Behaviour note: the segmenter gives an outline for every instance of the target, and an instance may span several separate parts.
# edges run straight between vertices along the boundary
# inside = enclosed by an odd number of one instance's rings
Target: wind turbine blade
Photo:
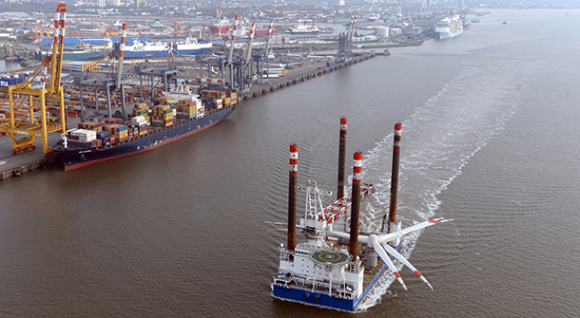
[[[400,261],[410,269],[424,281],[427,285],[428,286],[433,290],[433,288],[431,285],[421,273],[408,261],[399,253],[393,248],[386,243],[384,241],[382,245],[385,249],[385,250]]]
[[[288,225],[288,223],[279,222],[271,221],[264,221],[264,223],[279,225]]]
[[[327,235],[332,236],[340,238],[349,239],[351,234],[342,232],[335,231],[331,231],[327,233],[329,234]],[[369,244],[368,243],[369,236],[363,235],[359,235],[358,237],[358,241],[365,244]]]
[[[401,238],[405,235],[412,232],[431,226],[436,224],[452,221],[444,218],[438,218],[436,219],[435,219],[416,224],[410,227],[404,229],[393,233],[385,234],[379,236],[382,242],[396,240],[397,238]]]
[[[372,245],[375,250],[377,253],[386,264],[393,273],[400,283],[402,287],[406,290],[407,290],[407,288],[395,266],[385,251],[377,240],[372,240]]]

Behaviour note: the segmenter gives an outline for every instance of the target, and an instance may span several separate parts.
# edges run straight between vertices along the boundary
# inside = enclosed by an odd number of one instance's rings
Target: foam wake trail
[[[506,72],[510,65],[492,65],[485,69],[474,68],[465,70],[460,76],[445,84],[437,96],[432,97],[425,105],[418,107],[410,119],[404,121],[401,149],[398,206],[397,219],[402,220],[404,228],[433,217],[441,202],[436,197],[458,176],[471,157],[499,133],[516,110],[521,99],[522,74]],[[377,232],[381,226],[382,219],[389,207],[393,133],[390,133],[369,152],[364,159],[363,180],[377,180],[375,196],[366,202],[361,216],[368,232]],[[359,307],[361,311],[373,306],[379,301],[395,278],[388,272],[379,281]],[[410,256],[420,232],[409,234],[401,253],[407,258]]]

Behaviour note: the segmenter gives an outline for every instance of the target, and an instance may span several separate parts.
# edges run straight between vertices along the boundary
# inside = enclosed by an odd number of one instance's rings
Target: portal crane
[[[172,19],[174,24],[174,30],[172,34],[170,35],[173,37],[177,37],[182,36],[180,32],[179,31],[178,25],[181,23],[170,10],[168,5],[167,2],[168,1],[165,1],[165,5],[168,13]]]
[[[337,55],[337,61],[345,61],[352,58],[352,39],[356,25],[357,17],[356,11],[351,17],[351,21],[349,26],[344,33],[339,34],[339,45]]]
[[[234,27],[230,29],[230,35],[228,40],[229,48],[226,44],[226,55],[220,56],[215,55],[203,57],[200,61],[200,65],[204,66],[207,70],[207,77],[198,77],[196,80],[202,85],[206,85],[215,87],[220,85],[224,90],[226,86],[226,65],[229,69],[229,89],[245,94],[249,93],[255,73],[256,67],[253,65],[259,65],[261,57],[261,53],[254,55],[252,51],[256,25],[256,22],[253,22],[249,39],[244,45],[244,47],[236,52],[234,51],[235,41],[239,19],[239,15],[236,15]],[[214,77],[211,73],[212,70],[219,70]],[[221,79],[216,77],[221,73]]]
[[[266,60],[267,66],[267,77],[266,82],[270,81],[269,80],[269,75],[270,71],[269,66],[269,47],[270,41],[273,25],[273,19],[271,19],[270,24],[268,31],[268,35],[265,50],[264,56]],[[261,83],[263,84],[264,83],[263,64],[263,58],[262,60],[261,67],[261,71],[259,75],[261,79]]]
[[[107,116],[112,118],[111,100],[116,94],[120,94],[121,104],[121,116],[125,121],[127,117],[125,106],[125,97],[123,81],[123,65],[128,23],[122,23],[121,42],[119,45],[118,60],[117,64],[115,65],[116,52],[112,52],[111,57],[111,74],[103,78],[95,73],[91,70],[88,70],[74,77],[74,83],[79,86],[81,98],[80,100],[81,114],[81,122],[88,113],[88,108],[92,106],[89,104],[86,111],[83,103],[84,89],[94,89],[95,95],[95,103],[94,107],[95,115],[99,113],[98,100],[99,93],[98,95],[99,88],[105,95],[107,106]],[[114,92],[113,96],[110,95]]]
[[[118,36],[120,32],[116,31],[112,23],[107,22],[103,17],[100,12],[97,11],[97,13],[101,19],[104,23],[107,28],[107,31],[105,31],[105,35],[110,36]]]
[[[48,134],[54,132],[64,133],[66,129],[66,122],[64,102],[64,94],[61,84],[62,63],[64,48],[66,14],[67,10],[65,4],[59,4],[56,11],[55,30],[51,56],[46,56],[28,78],[8,78],[0,80],[0,91],[5,97],[1,104],[9,103],[9,118],[0,120],[0,132],[5,132],[9,134],[12,141],[14,155],[36,149],[35,137],[42,137],[43,153],[48,154],[53,151],[48,145]],[[32,82],[42,74],[40,88],[32,88]],[[50,107],[52,114],[56,114],[55,118],[46,116]],[[50,66],[50,78],[47,70]],[[18,135],[25,135],[19,139]]]

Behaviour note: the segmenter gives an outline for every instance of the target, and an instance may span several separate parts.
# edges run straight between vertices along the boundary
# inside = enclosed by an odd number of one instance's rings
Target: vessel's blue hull
[[[463,33],[463,29],[461,29],[454,33],[451,32],[439,33],[439,39],[451,38],[459,35]]]
[[[169,54],[169,50],[162,50],[160,51],[125,51],[125,58],[131,59],[142,58],[146,58],[159,57],[157,58],[167,57]],[[188,56],[197,55],[202,53],[209,48],[199,48],[201,49],[179,50],[173,50],[173,54],[175,57],[184,56]]]
[[[287,300],[295,301],[312,305],[347,311],[354,311],[365,296],[386,268],[384,262],[381,267],[360,296],[351,300],[336,297],[331,295],[308,291],[291,287],[287,288],[282,287],[272,284],[272,290],[275,297]]]
[[[308,291],[296,288],[286,288],[278,286],[274,284],[271,285],[272,291],[274,296],[281,299],[295,301],[302,303],[334,309],[348,311],[353,311],[358,307],[359,303],[363,300],[374,284],[382,274],[386,268],[386,264],[384,262],[360,296],[354,299],[350,300],[342,298],[338,298],[332,295]],[[395,249],[399,251],[404,241],[401,240]],[[389,257],[393,260],[393,255]]]
[[[66,150],[55,147],[54,151],[63,163],[66,171],[72,170],[93,164],[125,157],[152,150],[156,148],[170,143],[191,135],[208,128],[218,123],[230,115],[235,108],[235,105],[197,119],[191,120],[181,124],[172,126],[161,131],[136,138],[120,145],[107,148],[97,148]]]

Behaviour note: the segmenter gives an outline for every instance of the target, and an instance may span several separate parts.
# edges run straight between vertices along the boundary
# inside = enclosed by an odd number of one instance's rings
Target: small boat
[[[471,23],[469,21],[463,20],[463,28],[464,30],[469,29],[470,29],[471,25]]]
[[[507,21],[505,19],[502,24],[507,24]]]

